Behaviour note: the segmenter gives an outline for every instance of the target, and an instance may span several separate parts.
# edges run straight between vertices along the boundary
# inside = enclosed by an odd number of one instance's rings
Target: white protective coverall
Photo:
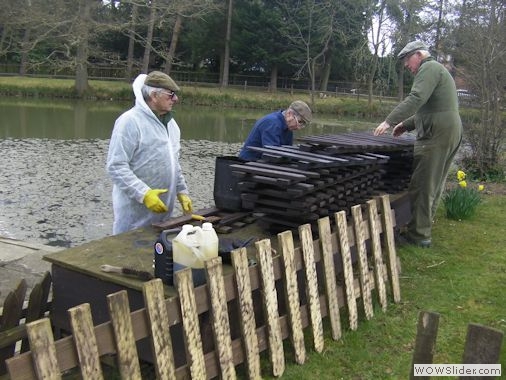
[[[177,194],[182,193],[188,194],[187,186],[179,162],[180,140],[180,128],[173,118],[165,125],[156,117],[143,98],[141,90],[147,74],[140,74],[135,80],[132,85],[135,97],[135,106],[119,116],[115,123],[110,142],[106,167],[107,171],[113,182],[112,198],[114,215],[113,234],[117,234],[141,227],[149,226],[153,223],[167,220],[172,215]],[[167,193],[159,194],[160,199],[168,206],[168,213],[153,213],[143,203],[144,196],[149,189],[168,189]]]

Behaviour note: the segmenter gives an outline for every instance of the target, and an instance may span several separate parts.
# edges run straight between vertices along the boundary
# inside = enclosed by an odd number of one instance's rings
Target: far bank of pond
[[[329,115],[334,117],[373,118],[383,118],[396,103],[396,99],[375,97],[371,105],[369,107],[366,94],[323,93],[317,92],[312,95],[309,90],[293,92],[286,89],[280,89],[274,93],[264,89],[246,88],[248,89],[211,87],[200,86],[190,83],[179,83],[181,88],[180,97],[182,105],[196,106],[194,105],[227,108],[253,109],[270,110],[284,108],[294,100],[300,99],[310,104],[315,114]],[[60,98],[72,99],[76,97],[73,79],[57,79],[22,77],[16,76],[14,77],[0,77],[0,96],[30,97],[55,99]],[[124,101],[133,99],[131,84],[121,81],[105,81],[89,80],[90,89],[86,98],[93,100],[105,100]]]

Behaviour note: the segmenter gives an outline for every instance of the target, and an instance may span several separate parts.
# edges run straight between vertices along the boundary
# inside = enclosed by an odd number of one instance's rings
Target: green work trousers
[[[417,241],[431,239],[431,233],[433,220],[443,192],[446,180],[452,161],[456,154],[461,141],[461,137],[460,133],[455,133],[452,137],[452,133],[444,139],[435,138],[419,140],[415,143],[413,159],[413,171],[408,190],[411,204],[411,210],[412,218],[408,224],[408,235],[412,240]]]

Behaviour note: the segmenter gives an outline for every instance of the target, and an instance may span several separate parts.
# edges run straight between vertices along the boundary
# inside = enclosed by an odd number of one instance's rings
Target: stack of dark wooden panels
[[[374,136],[371,132],[354,132],[350,133],[337,135],[323,135],[302,137],[297,140],[302,143],[298,145],[301,150],[325,155],[338,156],[342,154],[367,152],[372,154],[376,153],[388,156],[388,165],[384,165],[384,173],[382,177],[383,186],[377,189],[390,193],[402,191],[406,189],[412,172],[414,137],[409,135],[400,137],[393,137],[389,135]]]
[[[366,141],[371,135],[364,134],[362,142],[359,136],[343,135],[313,136],[302,138],[303,144],[297,146],[267,147],[261,148],[249,147],[262,153],[262,160],[231,165],[234,174],[238,179],[243,208],[265,214],[259,220],[260,225],[274,232],[295,228],[303,224],[308,223],[316,225],[318,218],[331,215],[338,211],[345,210],[348,214],[351,206],[363,203],[390,184],[384,184],[384,177],[388,173],[387,164],[393,157],[395,162],[409,144],[390,144],[384,139],[378,138],[376,143]],[[351,144],[354,138],[355,144]]]

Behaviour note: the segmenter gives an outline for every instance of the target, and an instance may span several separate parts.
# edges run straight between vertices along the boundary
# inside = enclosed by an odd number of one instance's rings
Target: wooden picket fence
[[[49,298],[52,280],[50,273],[46,272],[40,281],[35,284],[29,294],[28,299],[28,305],[24,306],[25,297],[28,290],[28,285],[25,279],[20,280],[17,286],[7,296],[2,306],[2,311],[0,314],[0,378],[6,374],[7,369],[5,364],[5,360],[13,356],[15,352],[18,342],[21,342],[20,348],[20,352],[25,352],[29,350],[26,329],[26,324],[39,319],[48,314],[51,306]]]
[[[60,378],[60,374],[79,367],[83,379],[103,379],[101,359],[114,354],[118,371],[123,379],[138,379],[142,377],[137,342],[149,340],[152,362],[158,379],[192,378],[201,379],[217,377],[232,379],[237,377],[236,366],[242,362],[249,379],[261,378],[260,353],[267,349],[271,373],[280,377],[285,369],[285,349],[282,341],[289,338],[296,363],[304,364],[307,354],[303,336],[307,327],[315,352],[322,352],[324,345],[323,318],[329,317],[332,339],[339,340],[342,333],[341,309],[347,308],[348,326],[352,331],[358,328],[361,302],[366,320],[374,316],[373,303],[377,300],[383,312],[387,310],[388,292],[395,303],[400,301],[397,257],[394,240],[394,218],[389,199],[386,195],[351,208],[350,225],[343,210],[335,214],[335,232],[331,232],[330,217],[318,220],[318,239],[314,240],[310,225],[301,225],[298,230],[300,245],[296,249],[291,231],[278,233],[278,254],[272,254],[271,240],[267,239],[255,243],[257,265],[249,266],[246,248],[232,252],[233,273],[224,275],[220,256],[206,262],[207,285],[194,288],[190,269],[176,272],[177,296],[165,300],[162,280],[156,279],[145,283],[143,289],[145,308],[131,313],[126,290],[107,296],[110,322],[93,327],[90,305],[85,303],[68,310],[73,334],[54,342],[50,319],[46,318],[26,324],[31,351],[6,360],[11,379]],[[182,330],[184,343],[170,335],[177,326]],[[183,350],[185,359],[181,365],[176,362]]]

